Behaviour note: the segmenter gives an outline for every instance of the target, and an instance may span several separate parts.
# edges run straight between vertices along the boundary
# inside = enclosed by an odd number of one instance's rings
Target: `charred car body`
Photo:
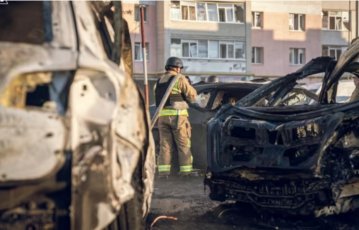
[[[125,56],[131,53],[124,21],[122,23],[120,2],[114,3],[115,12],[111,11],[112,6],[96,2],[85,2],[41,1],[39,2],[11,2],[0,9],[0,113],[0,229],[142,229],[141,222],[149,208],[152,191],[154,170],[154,159],[153,142],[149,127],[149,120],[144,108],[144,103],[131,78],[131,57]]]
[[[342,77],[359,77],[359,40],[357,39],[341,57],[337,62],[329,57],[320,57],[312,60],[299,70],[282,78],[277,79],[242,98],[236,105],[229,108],[223,108],[208,124],[208,160],[209,168],[204,182],[210,187],[210,198],[216,200],[233,200],[242,203],[248,203],[261,210],[273,211],[286,213],[318,216],[335,214],[347,212],[358,208],[359,202],[359,138],[358,134],[359,122],[359,101],[344,103],[337,101],[336,93]],[[318,95],[297,86],[300,81],[315,74],[323,74],[322,89]]]

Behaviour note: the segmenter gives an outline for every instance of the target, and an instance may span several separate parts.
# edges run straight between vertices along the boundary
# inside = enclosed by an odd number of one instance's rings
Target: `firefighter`
[[[180,75],[171,92],[162,110],[160,111],[158,121],[158,127],[160,139],[160,150],[158,162],[158,171],[160,176],[169,176],[171,169],[171,160],[172,152],[177,148],[179,167],[179,175],[190,175],[193,171],[192,162],[193,162],[191,150],[191,126],[188,119],[188,106],[187,102],[193,103],[197,95],[196,91],[185,76],[181,74],[183,67],[183,63],[181,59],[176,57],[170,57],[167,61],[165,66],[166,72],[156,83],[155,94],[156,106],[158,107],[171,81],[176,75]]]

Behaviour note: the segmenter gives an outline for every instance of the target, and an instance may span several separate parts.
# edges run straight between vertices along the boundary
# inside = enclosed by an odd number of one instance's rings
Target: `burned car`
[[[192,148],[191,148],[194,160],[194,167],[201,169],[206,169],[207,165],[207,152],[206,148],[207,124],[208,120],[213,117],[218,110],[223,106],[234,103],[262,85],[264,83],[244,82],[233,82],[229,83],[220,82],[216,83],[203,83],[193,84],[193,86],[196,90],[198,94],[197,103],[189,104],[189,118],[192,128]],[[153,129],[153,133],[157,146],[159,143],[159,135],[156,125]],[[151,114],[154,114],[156,107],[151,105]]]
[[[145,111],[144,103],[131,78],[130,66],[128,32],[122,19],[121,3],[105,4],[103,2],[27,1],[25,2],[11,2],[0,7],[0,177],[0,229],[143,229],[142,219],[148,211],[151,199],[154,173],[154,159],[153,141],[149,127],[149,116]]]
[[[359,40],[357,39],[337,61],[329,57],[319,57],[310,61],[296,72],[287,75],[259,88],[237,102],[235,106],[223,108],[208,124],[208,171],[205,178],[205,184],[210,187],[210,199],[222,201],[229,200],[250,204],[258,210],[291,214],[323,216],[347,212],[359,208],[359,101],[344,102],[336,95],[342,78],[354,78],[359,77]],[[297,86],[301,80],[317,74],[323,76],[321,90],[318,95],[310,91]]]

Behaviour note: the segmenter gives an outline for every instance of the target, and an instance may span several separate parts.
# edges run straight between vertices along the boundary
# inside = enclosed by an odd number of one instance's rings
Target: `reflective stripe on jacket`
[[[174,109],[165,108],[160,111],[159,116],[175,116],[179,115],[184,116],[188,116],[188,110],[186,109],[182,110],[178,110]]]

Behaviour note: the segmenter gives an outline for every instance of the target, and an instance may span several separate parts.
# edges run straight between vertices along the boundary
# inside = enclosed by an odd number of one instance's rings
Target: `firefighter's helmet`
[[[171,67],[178,67],[182,69],[183,67],[183,63],[181,59],[177,57],[172,57],[168,58],[168,59],[166,63],[165,69],[167,70]]]

